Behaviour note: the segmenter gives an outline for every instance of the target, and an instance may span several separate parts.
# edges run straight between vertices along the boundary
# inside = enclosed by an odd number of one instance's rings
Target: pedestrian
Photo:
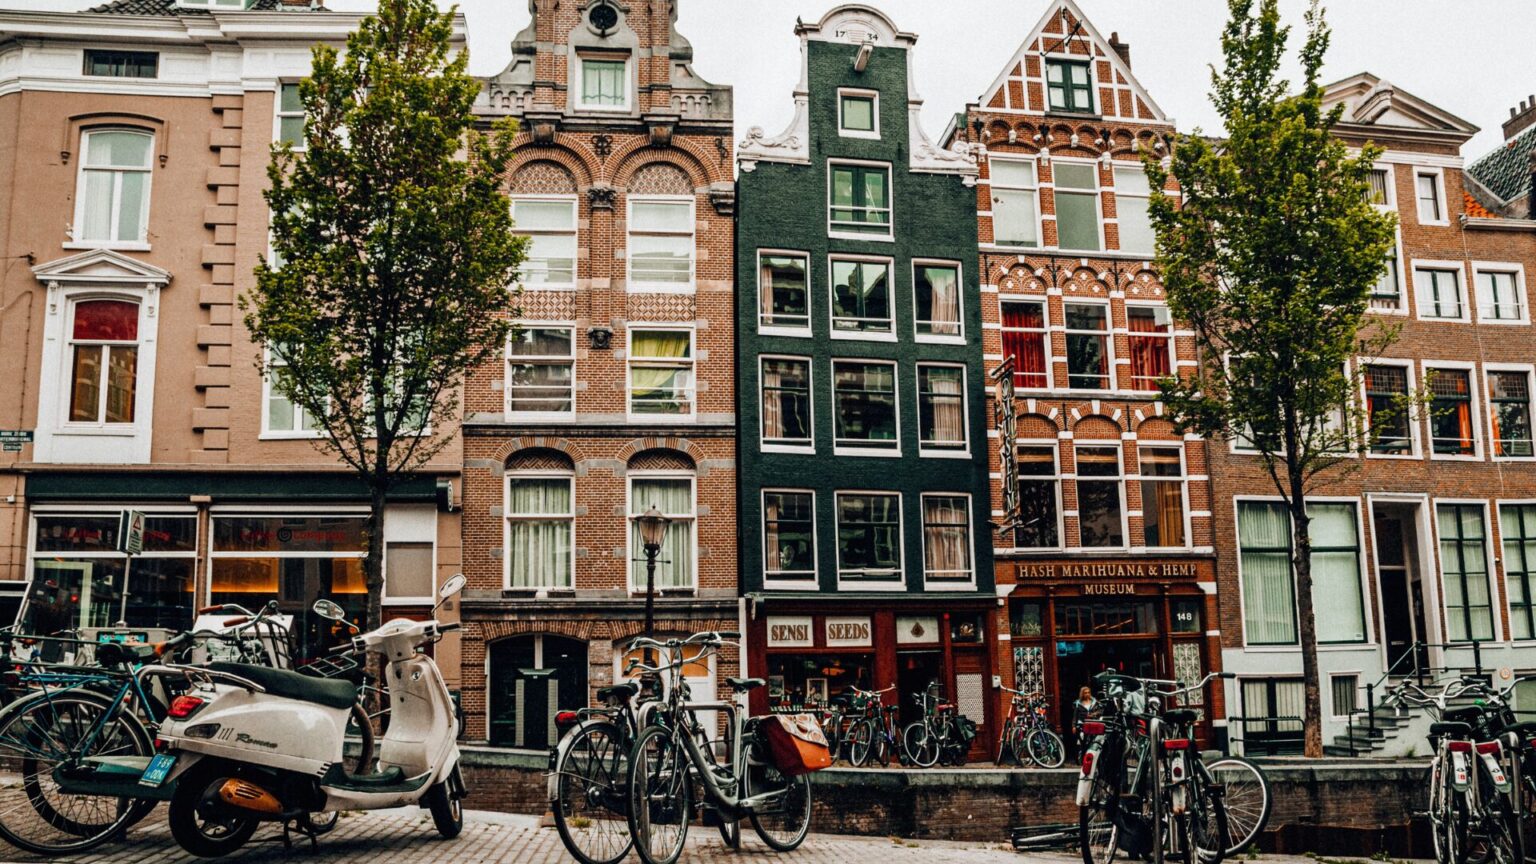
[[[1073,707],[1072,738],[1072,745],[1075,759],[1080,757],[1082,748],[1082,726],[1085,721],[1099,717],[1101,712],[1101,707],[1093,695],[1091,688],[1085,685],[1080,688],[1078,698]]]

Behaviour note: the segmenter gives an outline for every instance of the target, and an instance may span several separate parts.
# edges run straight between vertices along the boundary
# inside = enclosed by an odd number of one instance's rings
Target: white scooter
[[[447,839],[457,836],[462,827],[462,798],[466,792],[459,770],[456,715],[450,694],[435,663],[421,649],[460,625],[398,619],[352,639],[353,650],[383,654],[391,711],[388,729],[379,744],[377,770],[353,775],[343,767],[344,734],[357,693],[354,683],[247,664],[214,663],[205,667],[149,666],[143,673],[186,676],[191,686],[173,701],[157,736],[158,750],[139,782],[152,788],[175,782],[168,811],[171,834],[186,851],[205,857],[225,856],[245,844],[262,821],[296,825],[303,832],[311,813],[378,809],[415,804],[429,809],[438,832]],[[323,599],[315,604],[317,614],[339,621],[343,610]],[[463,588],[461,574],[448,580],[439,593],[443,601]]]

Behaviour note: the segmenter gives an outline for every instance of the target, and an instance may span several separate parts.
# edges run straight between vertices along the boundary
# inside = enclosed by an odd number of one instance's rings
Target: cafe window
[[[1173,369],[1173,328],[1170,314],[1165,306],[1127,306],[1128,342],[1130,353],[1130,385],[1134,390],[1157,392],[1159,379],[1171,377]]]
[[[1152,601],[1127,600],[1119,602],[1084,602],[1061,601],[1055,604],[1055,629],[1057,637],[1082,636],[1153,634],[1160,632],[1158,608]]]
[[[761,329],[777,328],[810,330],[808,283],[808,257],[800,254],[775,254],[761,253],[759,260],[759,325]]]
[[[1064,308],[1069,389],[1107,390],[1111,388],[1111,367],[1109,306],[1097,303],[1066,303]]]
[[[1060,494],[1055,444],[1021,446],[1018,451],[1019,495],[1020,506],[1019,521],[1014,533],[1015,546],[1027,548],[1055,548],[1060,546],[1059,510]]]
[[[900,582],[902,577],[901,520],[901,495],[894,493],[837,493],[836,507],[839,579],[845,582]]]
[[[1001,333],[1004,357],[1013,356],[1015,388],[1045,388],[1049,386],[1049,367],[1047,357],[1048,334],[1045,303],[1041,301],[1004,301],[1001,305]]]
[[[193,514],[146,514],[142,553],[129,558],[119,551],[122,511],[40,512],[34,516],[35,537],[31,557],[31,579],[21,625],[26,632],[46,634],[64,630],[113,627],[120,621],[131,627],[153,627],[179,631],[190,628],[196,604],[192,592],[197,549],[197,520]]]
[[[773,713],[795,713],[825,709],[832,699],[851,696],[854,687],[867,691],[877,689],[874,684],[875,663],[872,653],[832,653],[768,654],[768,705]]]
[[[1080,530],[1080,546],[1087,548],[1117,548],[1125,546],[1124,509],[1124,494],[1117,446],[1080,446],[1076,448],[1078,513]]]
[[[804,581],[814,585],[816,577],[815,512],[814,493],[809,491],[763,490],[764,581]]]
[[[1184,547],[1187,543],[1185,524],[1186,491],[1181,449],[1176,447],[1143,447],[1139,450],[1143,520],[1145,545],[1149,547]]]

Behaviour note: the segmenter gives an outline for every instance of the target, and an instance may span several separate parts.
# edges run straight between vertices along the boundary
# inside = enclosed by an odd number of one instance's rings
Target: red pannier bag
[[[830,767],[832,760],[828,743],[816,719],[810,714],[774,715],[764,719],[762,726],[775,765],[785,776],[798,776]]]

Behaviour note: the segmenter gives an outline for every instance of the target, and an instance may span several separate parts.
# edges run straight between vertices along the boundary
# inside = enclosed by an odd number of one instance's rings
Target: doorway
[[[1160,678],[1161,655],[1159,639],[1077,640],[1061,640],[1056,643],[1058,704],[1054,707],[1058,714],[1058,730],[1072,729],[1073,707],[1081,687],[1091,685],[1092,676],[1103,671],[1113,671],[1141,678]]]
[[[488,649],[488,741],[493,745],[543,750],[555,743],[553,715],[560,710],[573,710],[588,706],[588,660],[586,644],[578,640],[554,635],[529,635],[507,638],[491,643]]]
[[[943,675],[943,655],[941,651],[897,651],[897,692],[900,708],[900,722],[904,725],[921,719],[920,706],[912,695],[924,693],[931,682],[939,682],[945,699],[953,700],[954,696],[949,690]]]
[[[1426,606],[1422,567],[1419,561],[1418,504],[1373,502],[1373,529],[1387,667],[1398,674],[1406,674],[1414,668],[1414,660],[1408,656],[1415,644],[1419,644],[1417,662],[1421,668],[1428,668],[1427,644],[1430,640],[1426,623]]]

